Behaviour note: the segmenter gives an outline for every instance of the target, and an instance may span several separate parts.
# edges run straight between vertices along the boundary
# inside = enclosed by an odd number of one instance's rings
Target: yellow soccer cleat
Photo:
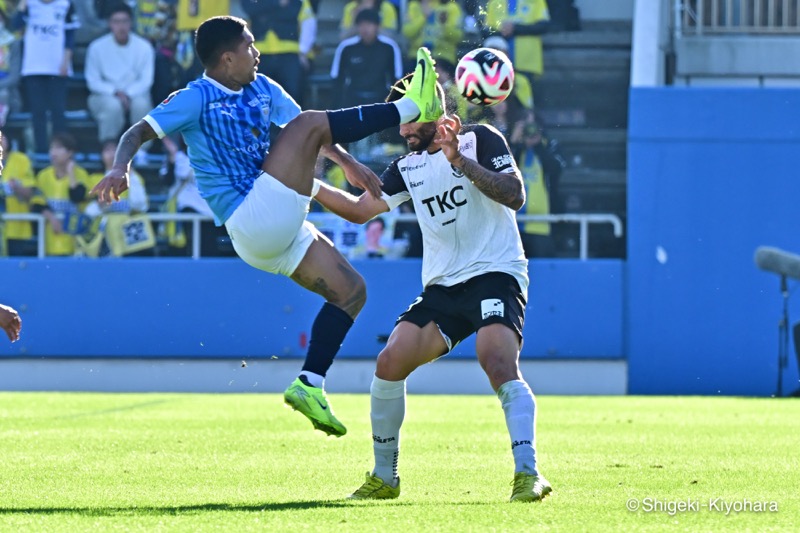
[[[420,115],[415,122],[434,122],[442,116],[444,112],[436,87],[438,75],[433,67],[435,63],[431,56],[430,51],[424,47],[420,47],[417,53],[417,65],[405,96],[415,102],[420,111]]]
[[[398,477],[397,482],[397,486],[393,487],[385,482],[379,477],[368,472],[366,472],[366,482],[347,498],[349,499],[362,500],[372,500],[395,499],[399,497],[400,493],[400,481]]]
[[[552,487],[546,479],[540,476],[523,472],[517,472],[514,477],[512,494],[510,500],[512,502],[530,502],[539,501],[543,499],[552,492]]]
[[[333,436],[340,437],[346,434],[346,428],[335,416],[329,404],[324,389],[314,387],[303,382],[300,378],[296,378],[283,394],[285,403],[308,418],[312,423],[314,428]]]

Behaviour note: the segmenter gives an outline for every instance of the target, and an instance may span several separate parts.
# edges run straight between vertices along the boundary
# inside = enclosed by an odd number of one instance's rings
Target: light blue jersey
[[[180,132],[185,140],[191,165],[194,170],[200,195],[208,202],[218,224],[223,224],[240,204],[252,188],[255,180],[259,175],[263,160],[270,147],[270,123],[283,127],[300,113],[300,107],[280,86],[262,74],[258,74],[256,80],[236,92],[205,76],[188,84],[187,88],[174,92],[144,118],[161,138],[174,132]]]

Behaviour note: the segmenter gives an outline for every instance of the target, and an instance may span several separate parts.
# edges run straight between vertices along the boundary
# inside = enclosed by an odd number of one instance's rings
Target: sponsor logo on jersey
[[[492,158],[492,163],[496,169],[498,169],[509,165],[513,165],[513,160],[511,154],[505,154],[500,156]]]
[[[421,200],[421,203],[428,208],[430,216],[434,217],[438,214],[444,214],[466,204],[467,200],[463,186],[457,185],[450,190]]]
[[[161,103],[163,105],[164,105],[168,103],[177,95],[179,91],[174,91],[168,95]]]
[[[409,184],[412,189],[413,188],[420,186],[424,184],[424,180],[417,181],[419,182],[409,181]]]
[[[398,170],[402,172],[408,172],[418,170],[425,167],[427,163],[422,163],[416,165],[410,166],[408,165],[404,166],[400,166],[399,165]]]
[[[482,318],[485,319],[494,316],[504,317],[504,305],[502,301],[498,299],[486,299],[481,301],[481,308]]]

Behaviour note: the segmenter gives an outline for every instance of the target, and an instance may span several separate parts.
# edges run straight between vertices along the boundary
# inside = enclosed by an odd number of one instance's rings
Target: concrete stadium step
[[[604,128],[549,128],[547,133],[552,138],[558,140],[563,155],[570,166],[616,170],[625,170],[626,166],[627,144],[627,133],[625,129]]]

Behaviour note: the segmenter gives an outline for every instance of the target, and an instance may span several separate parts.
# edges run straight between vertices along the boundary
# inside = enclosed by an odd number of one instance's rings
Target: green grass
[[[538,449],[541,468],[556,492],[541,504],[508,504],[514,467],[499,401],[491,396],[409,396],[400,459],[403,494],[391,502],[350,502],[342,499],[359,485],[372,462],[368,395],[332,395],[337,414],[349,427],[349,434],[341,439],[326,438],[298,414],[284,408],[278,395],[0,393],[0,528],[4,531],[369,531],[634,531],[796,531],[800,518],[800,401],[794,400],[675,397],[538,397]],[[630,498],[705,504],[712,498],[733,502],[775,501],[779,512],[716,512],[706,508],[680,513],[626,511],[626,503]]]

